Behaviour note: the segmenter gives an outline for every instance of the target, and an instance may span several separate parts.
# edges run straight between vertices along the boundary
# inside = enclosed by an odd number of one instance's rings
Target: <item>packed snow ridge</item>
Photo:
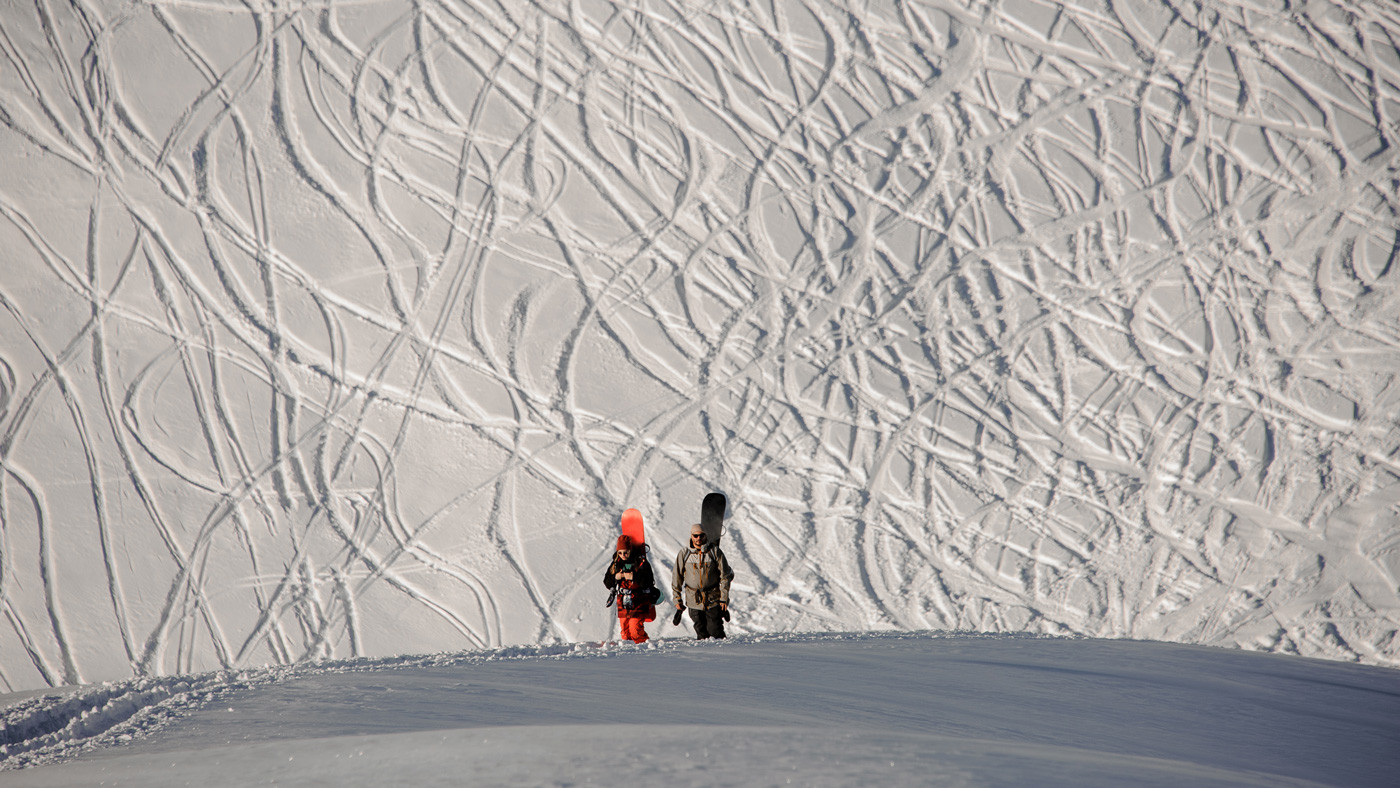
[[[1400,670],[1162,642],[961,633],[850,633],[743,637],[721,641],[582,644],[280,667],[234,674],[135,680],[113,688],[108,701],[52,699],[23,706],[34,720],[47,707],[58,717],[86,703],[97,707],[89,717],[110,728],[101,736],[19,739],[36,746],[0,760],[7,788],[95,785],[185,786],[302,785],[525,785],[657,783],[673,786],[749,785],[1092,786],[1392,786],[1400,761],[1393,734],[1400,724]],[[157,687],[170,697],[134,714],[128,708],[150,702]],[[17,707],[4,713],[6,726],[22,715]]]
[[[0,40],[0,524],[0,692],[125,679],[180,697],[157,677],[323,660],[600,641],[615,627],[599,583],[624,508],[643,511],[658,562],[669,563],[708,490],[728,493],[735,633],[950,630],[1164,640],[1400,666],[1400,135],[1400,15],[1390,3],[910,0],[490,2],[96,2],[7,4]],[[112,720],[98,689],[80,712]]]

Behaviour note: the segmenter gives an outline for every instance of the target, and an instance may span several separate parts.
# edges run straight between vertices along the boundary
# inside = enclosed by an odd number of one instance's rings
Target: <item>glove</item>
[[[684,607],[678,607],[672,618],[672,625],[677,626],[680,624]]]

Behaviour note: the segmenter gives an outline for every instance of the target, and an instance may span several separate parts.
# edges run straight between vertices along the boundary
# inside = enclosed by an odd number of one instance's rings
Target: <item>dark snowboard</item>
[[[717,492],[711,492],[703,498],[700,524],[710,542],[718,545],[723,531],[723,521],[727,506],[727,500],[724,494]]]
[[[711,542],[717,546],[723,533],[723,520],[726,514],[727,500],[724,494],[717,492],[713,492],[706,495],[702,502],[701,525]],[[730,619],[729,612],[726,608],[722,613],[722,617],[726,622]]]

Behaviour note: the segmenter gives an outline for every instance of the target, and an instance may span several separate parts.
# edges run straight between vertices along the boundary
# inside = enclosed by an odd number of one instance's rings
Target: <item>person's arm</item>
[[[617,584],[617,580],[615,576],[616,566],[616,560],[613,560],[606,571],[603,580],[605,587],[612,589]]]
[[[638,568],[636,575],[636,586],[645,593],[650,593],[654,588],[656,591],[656,596],[660,597],[660,590],[656,586],[654,570],[649,560],[645,560]]]
[[[719,562],[720,575],[719,592],[719,599],[720,603],[723,607],[727,608],[729,600],[729,594],[731,582],[734,574],[723,552],[717,546],[716,551]]]
[[[685,605],[683,592],[684,572],[684,568],[687,549],[682,548],[676,559],[673,567],[672,588],[674,598],[678,609],[684,609]]]

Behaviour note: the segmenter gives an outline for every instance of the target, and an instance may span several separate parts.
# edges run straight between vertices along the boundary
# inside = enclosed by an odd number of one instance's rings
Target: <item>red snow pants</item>
[[[645,619],[645,610],[619,611],[619,620],[621,627],[621,637],[639,644],[648,641],[648,636],[644,627]],[[631,616],[627,613],[636,613]]]

